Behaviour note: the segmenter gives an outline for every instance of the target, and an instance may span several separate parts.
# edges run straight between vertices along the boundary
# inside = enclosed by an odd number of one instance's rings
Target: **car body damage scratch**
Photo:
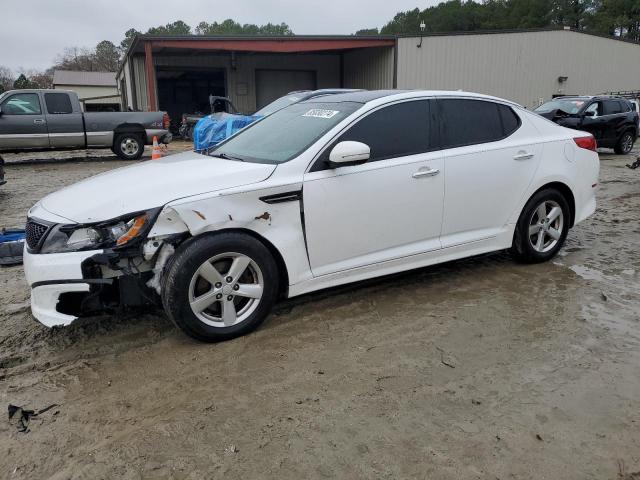
[[[271,218],[271,216],[269,212],[264,212],[264,213],[260,215],[255,217],[256,220],[265,220],[269,221]]]
[[[203,220],[206,220],[206,218],[204,214],[197,210],[193,210],[194,213]]]

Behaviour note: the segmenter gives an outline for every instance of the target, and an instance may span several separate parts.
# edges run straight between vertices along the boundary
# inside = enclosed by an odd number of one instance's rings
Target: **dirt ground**
[[[58,404],[31,421],[28,434],[19,432],[4,413],[0,420],[0,479],[143,479],[358,478],[403,479],[640,479],[640,305],[637,298],[640,287],[640,170],[632,171],[623,166],[634,159],[601,152],[602,173],[597,214],[571,231],[565,248],[553,263],[532,266],[515,264],[507,253],[488,255],[313,294],[283,302],[256,333],[224,344],[206,345],[190,341],[159,313],[80,320],[68,328],[48,330],[31,318],[22,267],[0,268],[0,407],[12,404],[38,409]],[[90,156],[73,162],[10,164],[6,167],[8,184],[0,188],[0,227],[23,224],[26,210],[43,195],[82,178],[127,164],[114,158]]]

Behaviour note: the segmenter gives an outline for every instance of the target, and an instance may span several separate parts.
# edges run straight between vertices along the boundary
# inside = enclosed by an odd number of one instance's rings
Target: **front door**
[[[0,106],[2,111],[0,115],[0,149],[32,149],[45,148],[49,146],[48,129],[38,93],[14,93],[3,100]]]
[[[591,133],[599,144],[604,143],[608,140],[607,129],[607,118],[604,114],[604,107],[602,101],[595,101],[587,107],[583,113],[583,118],[581,124],[578,128]]]
[[[444,172],[441,152],[435,150],[432,132],[431,102],[426,100],[412,100],[379,108],[353,124],[327,148],[304,178],[303,193],[304,217],[309,258],[314,277],[438,249],[442,216],[444,189]],[[363,142],[371,147],[370,161],[360,165],[331,168],[325,163],[331,149],[338,142],[349,140]]]

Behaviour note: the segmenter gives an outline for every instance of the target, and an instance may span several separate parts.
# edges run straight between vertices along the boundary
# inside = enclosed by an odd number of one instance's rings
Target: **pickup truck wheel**
[[[626,154],[630,153],[633,147],[634,141],[633,133],[630,131],[625,131],[618,141],[615,147],[614,146],[615,153],[620,154]]]
[[[124,160],[136,160],[140,158],[144,152],[144,144],[140,136],[134,133],[125,133],[117,136],[114,143],[113,151],[118,157]]]

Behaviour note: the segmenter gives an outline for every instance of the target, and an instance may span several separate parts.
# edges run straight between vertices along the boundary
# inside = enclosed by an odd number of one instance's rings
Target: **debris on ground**
[[[19,432],[23,433],[27,433],[30,431],[29,426],[31,420],[59,405],[53,404],[48,406],[38,411],[26,409],[22,407],[10,404],[8,406],[8,412],[9,422],[15,425]]]
[[[446,352],[442,349],[438,347],[435,348],[440,352],[441,359],[441,363],[446,366],[453,369],[457,367],[453,364],[451,360],[445,360],[445,356]]]

